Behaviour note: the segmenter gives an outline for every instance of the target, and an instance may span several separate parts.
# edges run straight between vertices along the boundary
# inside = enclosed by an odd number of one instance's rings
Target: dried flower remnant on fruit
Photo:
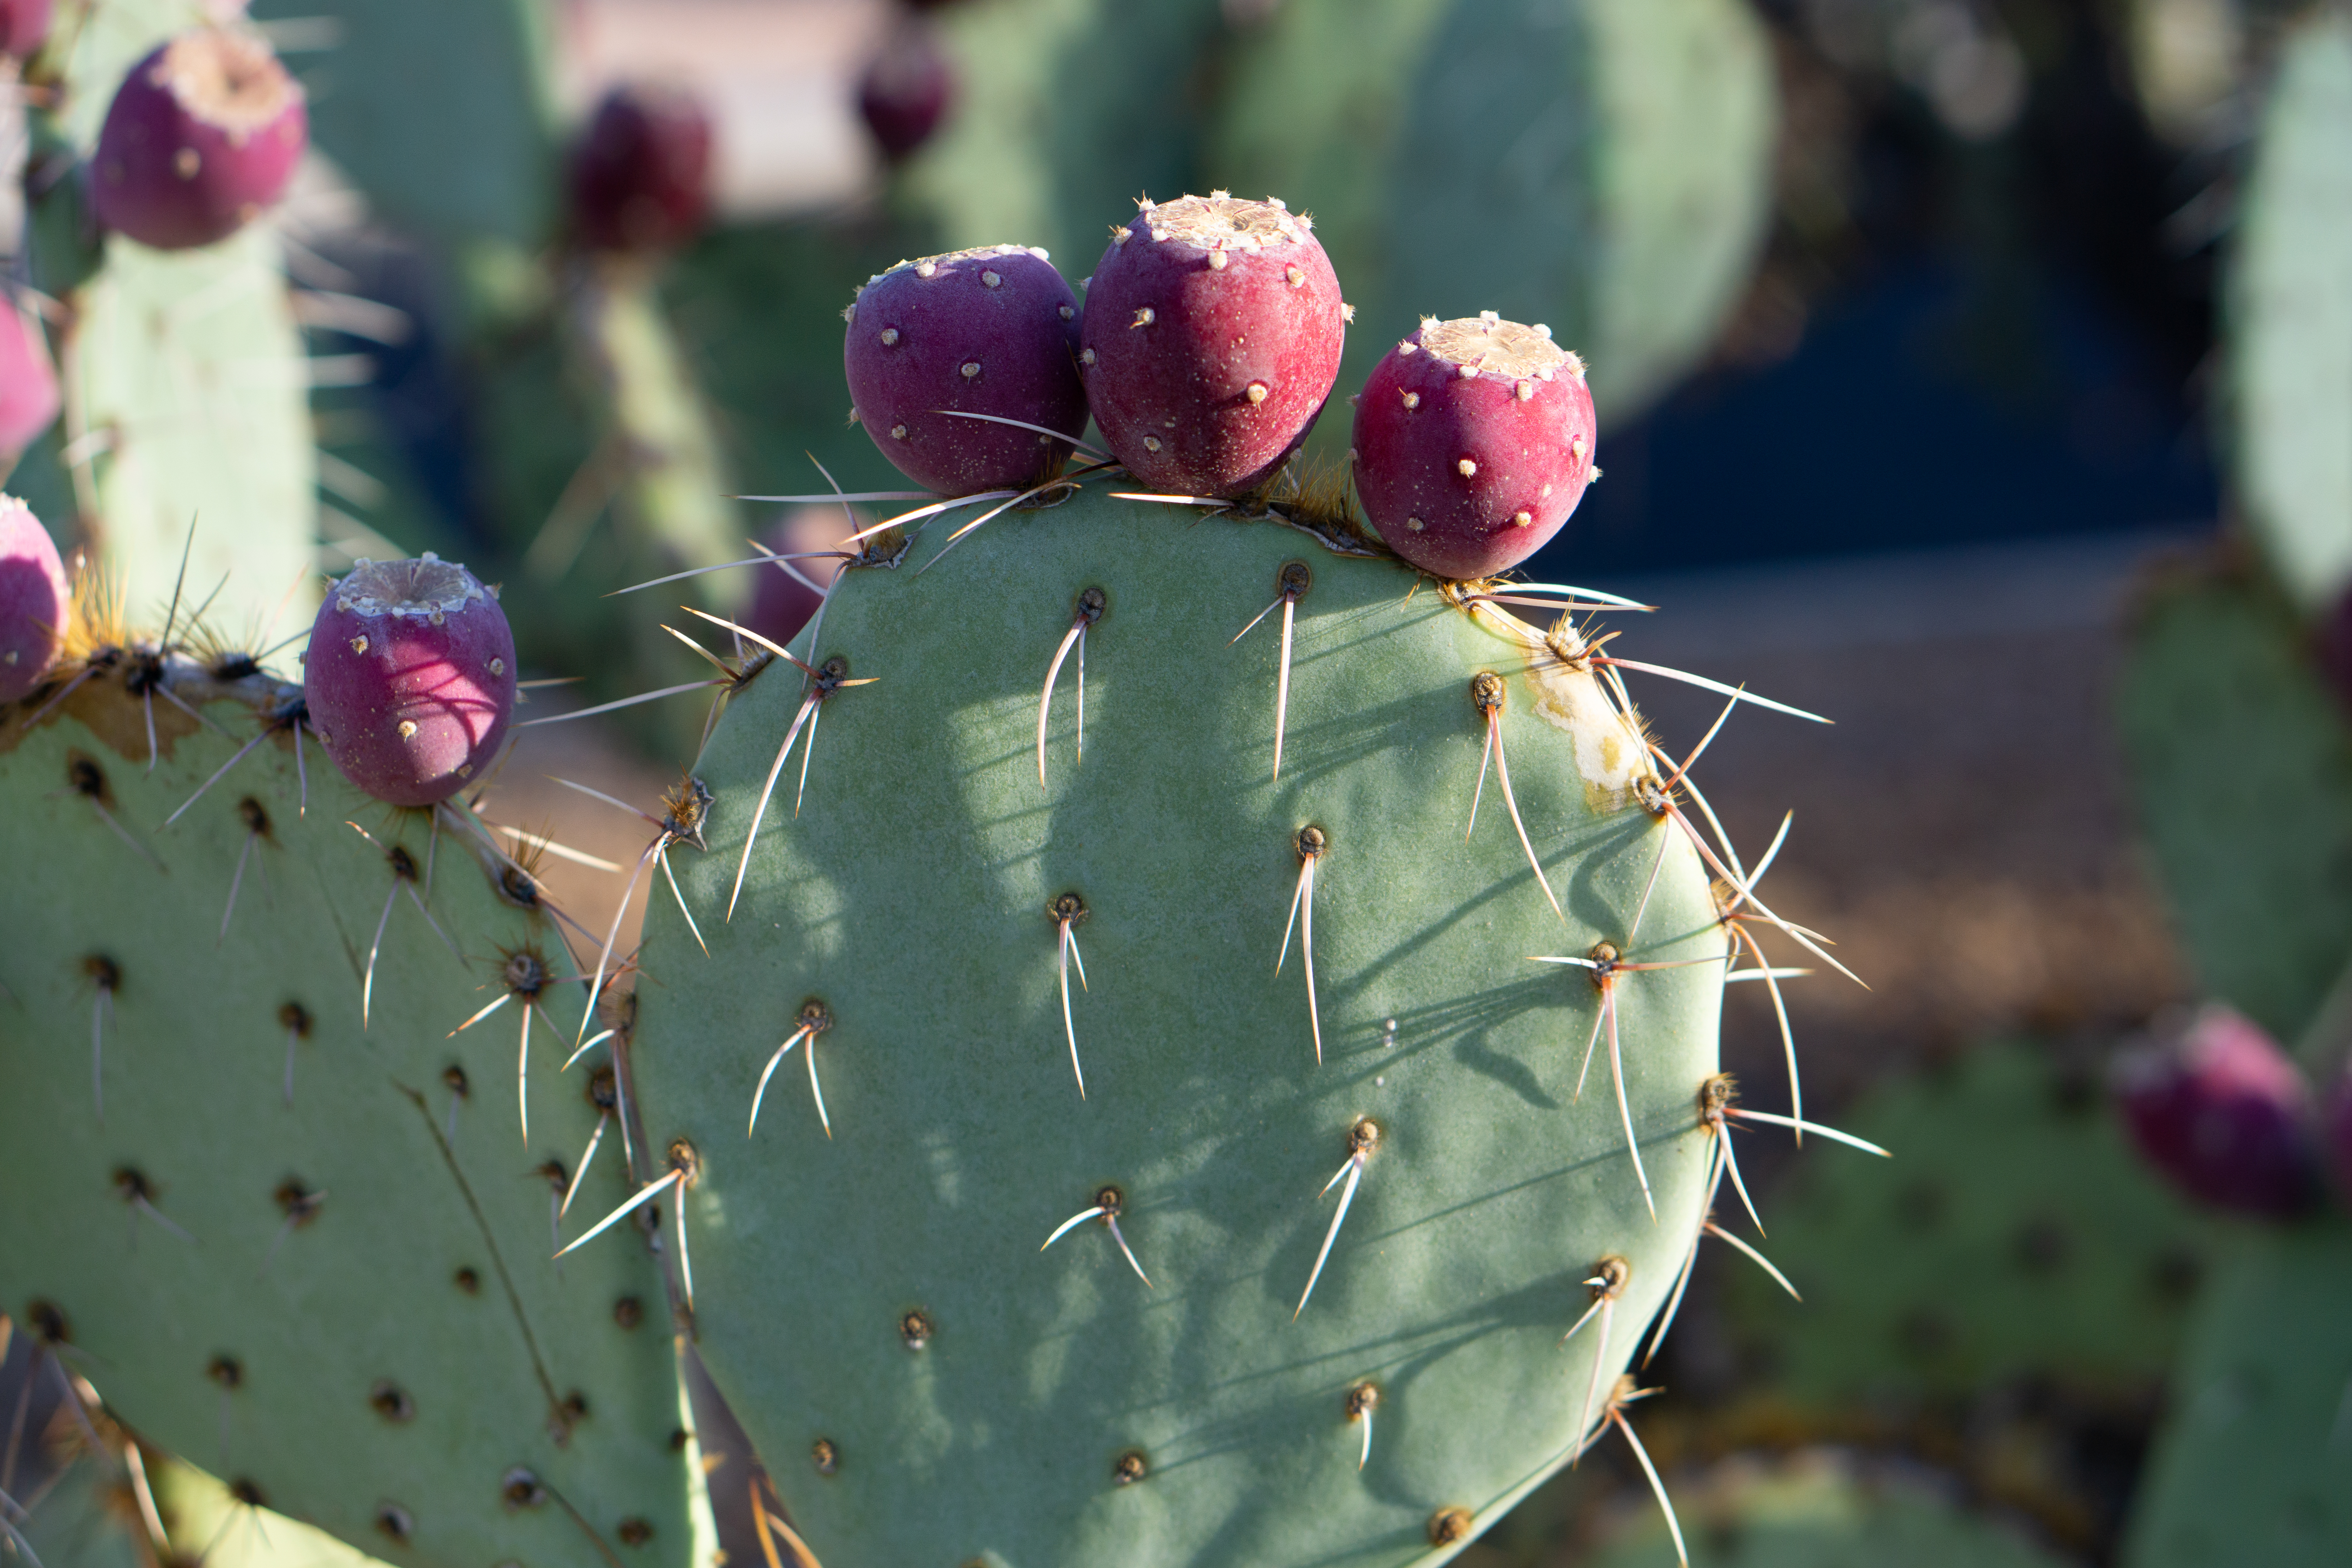
[[[257,32],[205,26],[180,34],[132,67],[111,101],[91,162],[90,197],[96,216],[103,226],[158,249],[182,249],[209,245],[234,233],[279,200],[307,145],[307,108],[303,92]]]

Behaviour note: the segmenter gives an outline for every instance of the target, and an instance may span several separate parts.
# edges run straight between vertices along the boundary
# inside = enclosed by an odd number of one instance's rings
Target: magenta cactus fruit
[[[45,526],[21,500],[0,494],[0,702],[16,701],[37,688],[56,661],[69,618],[72,593],[60,557]]]
[[[2115,1064],[2115,1091],[2124,1121],[2143,1156],[2187,1195],[2214,1206],[2264,1217],[2289,1218],[2308,1209],[2318,1194],[2318,1159],[2312,1134],[2312,1096],[2301,1070],[2258,1026],[2224,1005],[2210,1004],[2199,1009],[2182,1030],[2126,1052]]]
[[[1559,532],[1594,474],[1595,414],[1583,363],[1551,341],[1548,328],[1508,321],[1491,311],[1454,321],[1426,320],[1376,365],[1357,402],[1353,429],[1354,479],[1366,515],[1384,541],[1409,563],[1442,577],[1470,580],[1496,575],[1525,560]]]
[[[58,379],[41,331],[37,322],[0,296],[0,470],[48,428],[59,414],[60,399]]]
[[[428,553],[415,560],[361,563],[331,591],[314,623],[305,662],[305,691],[310,722],[331,756],[354,785],[378,798],[400,805],[427,805],[446,798],[479,776],[505,736],[516,701],[516,655],[510,628],[495,595],[463,566]]]
[[[1230,497],[1246,493],[1276,472],[1310,432],[1337,378],[1349,310],[1309,219],[1291,214],[1280,200],[1247,201],[1217,192],[1159,205],[1145,200],[1133,225],[1118,227],[1089,285],[1079,365],[1093,415],[1113,452],[1145,486],[1172,493]]]
[[[133,67],[109,108],[93,160],[92,198],[98,219],[107,226],[151,247],[176,250],[211,244],[234,233],[279,199],[308,142],[306,97],[264,39],[249,32],[203,26],[175,37]]]
[[[21,59],[32,55],[46,39],[51,25],[54,0],[0,0],[0,53]]]
[[[998,245],[904,262],[867,281],[845,313],[845,368],[856,417],[887,458],[919,485],[950,496],[1030,486],[1058,472],[1072,445],[1030,429],[957,415],[987,415],[1072,437],[1083,433],[1088,408],[1075,361],[1080,320],[1076,296],[1042,250]]]
[[[694,238],[708,222],[713,132],[710,118],[699,97],[684,86],[644,83],[617,86],[604,97],[572,155],[568,174],[573,230],[582,244],[592,249],[625,253],[676,249]]]
[[[896,30],[865,71],[858,87],[858,109],[880,151],[894,163],[909,156],[931,137],[955,101],[957,86],[952,64],[940,47],[928,26],[909,20]]]

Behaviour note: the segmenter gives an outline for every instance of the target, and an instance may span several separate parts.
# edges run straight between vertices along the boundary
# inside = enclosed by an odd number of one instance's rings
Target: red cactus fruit
[[[1074,363],[1080,319],[1075,295],[1043,251],[1000,245],[907,261],[868,280],[845,313],[845,368],[856,417],[887,458],[919,484],[950,496],[1033,485],[1058,471],[1072,446],[1032,430],[942,413],[947,410],[1015,419],[1067,436],[1084,432],[1087,400]]]
[[[1374,368],[1357,401],[1353,430],[1354,478],[1367,517],[1388,544],[1411,563],[1446,579],[1491,577],[1527,558],[1559,532],[1594,474],[1595,414],[1581,360],[1552,343],[1548,328],[1507,321],[1490,311],[1457,321],[1425,320]]]
[[[60,402],[58,379],[39,326],[34,319],[14,308],[0,292],[0,472],[50,426],[59,413]]]
[[[330,592],[314,623],[304,666],[310,720],[331,756],[354,785],[378,798],[401,805],[426,805],[446,798],[481,774],[507,731],[516,700],[515,648],[509,624],[494,595],[464,567],[427,553],[419,559],[376,563],[362,561]]]
[[[45,41],[51,25],[53,0],[0,0],[0,53],[21,59],[30,57]]]
[[[893,163],[907,158],[932,136],[958,96],[953,64],[940,49],[929,26],[909,20],[896,29],[862,76],[858,90],[859,110],[885,157]]]
[[[93,161],[92,197],[97,217],[104,225],[148,246],[173,250],[212,244],[236,231],[281,196],[307,144],[307,108],[303,90],[281,66],[267,41],[249,32],[202,26],[173,37],[133,67],[109,108]]]
[[[741,624],[775,643],[785,646],[805,626],[822,602],[821,594],[802,584],[779,567],[768,564],[755,573],[752,600]],[[794,507],[764,536],[768,547],[782,556],[805,556],[839,548],[856,527],[841,506],[833,505]],[[816,558],[793,560],[792,565],[820,588],[830,584],[841,567],[837,560]]]
[[[692,240],[705,226],[710,210],[709,180],[713,134],[711,120],[698,95],[681,85],[625,84],[608,91],[572,154],[568,174],[573,230],[583,245],[601,251],[642,252],[675,249]]]
[[[1242,495],[1275,474],[1311,431],[1337,377],[1349,314],[1328,260],[1306,217],[1291,215],[1280,201],[1250,202],[1215,192],[1159,205],[1145,201],[1133,225],[1119,227],[1089,283],[1079,370],[1095,417],[1114,454],[1148,487],[1176,493],[1218,496]]]
[[[2263,1217],[2288,1218],[2309,1208],[2318,1194],[2318,1160],[2312,1135],[2312,1095],[2298,1067],[2253,1023],[2224,1005],[2208,1004],[2178,1033],[2127,1051],[2115,1063],[2114,1086],[2122,1118],[2144,1157],[2181,1191],[2204,1204]]]
[[[60,557],[46,528],[21,500],[0,494],[0,702],[16,701],[38,686],[57,658],[69,617],[71,591]]]

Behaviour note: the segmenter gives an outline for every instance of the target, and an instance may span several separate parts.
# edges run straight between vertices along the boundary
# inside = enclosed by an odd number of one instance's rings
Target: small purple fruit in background
[[[2317,1152],[2313,1143],[2311,1091],[2299,1068],[2256,1025],[2226,1005],[2209,1003],[2175,1035],[2134,1048],[2116,1058],[2113,1083],[2123,1120],[2144,1157],[2178,1187],[2201,1203],[2263,1217],[2288,1218],[2310,1208],[2319,1191]]]
[[[305,689],[310,722],[332,759],[354,785],[378,798],[400,805],[427,805],[446,798],[477,778],[495,755],[511,721],[516,694],[515,649],[509,624],[494,595],[463,566],[428,554],[415,560],[363,562],[332,587],[314,623],[305,662]]]
[[[859,83],[858,106],[865,121],[886,158],[893,163],[904,160],[931,137],[957,97],[954,68],[928,26],[910,19],[897,28],[867,68]]]
[[[1228,497],[1245,493],[1276,473],[1310,431],[1337,378],[1348,315],[1333,269],[1307,219],[1292,215],[1279,201],[1254,202],[1218,193],[1156,205],[1146,201],[1131,226],[1119,227],[1089,283],[1079,367],[1094,416],[1112,451],[1145,487],[1171,493]]]
[[[214,243],[236,232],[280,198],[307,145],[307,108],[303,90],[284,69],[266,40],[249,32],[202,26],[173,37],[133,67],[110,106],[92,162],[92,198],[98,219],[106,226],[158,249],[184,249]]]
[[[32,316],[16,309],[0,290],[0,474],[53,424],[60,409],[59,385],[40,326]]]
[[[691,89],[677,85],[640,83],[617,86],[606,94],[572,155],[568,173],[573,229],[582,244],[593,249],[625,253],[677,249],[697,237],[709,220],[713,130],[706,107]]]
[[[845,371],[856,418],[881,453],[919,485],[951,497],[1005,488],[1027,488],[1058,472],[1072,446],[1033,430],[941,413],[950,410],[1015,419],[1070,437],[1084,433],[1088,402],[1075,363],[1080,320],[1076,296],[1043,251],[998,245],[904,262],[867,281],[846,313]]]
[[[54,0],[0,0],[0,53],[21,59],[28,58],[38,49],[49,32]]]
[[[0,702],[16,701],[39,685],[57,658],[70,616],[71,590],[61,559],[46,528],[21,500],[0,494]]]
[[[1580,359],[1552,343],[1548,328],[1505,321],[1492,312],[1445,322],[1428,318],[1375,367],[1357,402],[1353,429],[1354,480],[1367,516],[1384,542],[1412,564],[1448,579],[1484,579],[1516,565],[1554,537],[1576,506],[1591,476],[1597,432],[1592,401]]]
[[[798,582],[778,566],[767,565],[756,570],[751,604],[741,624],[779,645],[787,645],[808,624],[822,602],[821,594]],[[807,555],[840,548],[856,527],[841,506],[813,505],[792,508],[764,536],[764,542],[780,556]],[[838,560],[818,558],[793,560],[792,566],[821,587],[829,586],[842,566]]]

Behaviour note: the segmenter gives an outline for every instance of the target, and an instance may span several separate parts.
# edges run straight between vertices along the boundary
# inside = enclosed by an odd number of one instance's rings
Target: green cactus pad
[[[2045,1053],[2020,1043],[1988,1044],[1929,1076],[1886,1085],[1857,1102],[1836,1124],[1898,1152],[1891,1170],[1840,1149],[1813,1150],[1765,1203],[1766,1251],[1805,1296],[1801,1305],[1746,1262],[1727,1259],[1735,1333],[1773,1368],[1780,1392],[1813,1406],[1961,1397],[2000,1379],[2046,1374],[2078,1387],[2131,1391],[2161,1377],[2180,1342],[2210,1237],[2126,1148],[2097,1081],[2063,1075]],[[1751,1235],[1734,1205],[1718,1201],[1719,1220]]]
[[[2352,1340],[2344,1333],[2344,1303],[2352,1297],[2352,1236],[2339,1218],[2292,1229],[2250,1233],[2207,1293],[2172,1388],[2172,1415],[2144,1476],[2123,1559],[2132,1568],[2221,1568],[2223,1564],[2261,1563],[2266,1568],[2312,1568],[2344,1563],[2352,1548]]]
[[[2179,923],[2182,950],[2205,993],[2239,1007],[2281,1040],[2296,1040],[2317,1012],[2352,947],[2352,732],[2309,661],[2293,608],[2239,572],[2179,574],[2154,586],[2138,612],[2118,692],[2118,722],[2146,837]]]
[[[257,20],[326,19],[333,25],[331,47],[294,58],[318,69],[310,111],[312,137],[390,223],[443,245],[492,241],[534,249],[549,238],[556,217],[557,129],[552,7],[543,0],[257,0],[251,9]]]
[[[2352,18],[2326,8],[2291,35],[2282,53],[2244,196],[2229,287],[2236,472],[2246,514],[2292,596],[2307,614],[2326,607],[2352,583],[2352,447],[2341,433],[2352,425],[2352,388],[2341,372],[2352,351],[2352,231],[2344,216],[2352,209]]]
[[[1670,1285],[1697,1217],[1709,1152],[1694,1098],[1715,1067],[1725,940],[1702,863],[1682,833],[1636,803],[1650,759],[1600,686],[1386,558],[1335,554],[1308,533],[1087,493],[1055,509],[1000,517],[920,574],[946,520],[894,570],[854,570],[832,598],[812,651],[860,681],[828,697],[797,816],[798,757],[782,775],[731,921],[728,899],[762,783],[803,695],[799,674],[779,660],[736,697],[694,771],[713,793],[707,855],[672,849],[707,957],[663,891],[649,916],[635,1063],[652,1148],[690,1143],[699,1168],[686,1210],[700,1348],[820,1559],[950,1564],[1393,1563],[1444,1561],[1432,1521],[1459,1508],[1481,1529],[1569,1455],[1594,1373],[1597,1328],[1561,1346],[1604,1257],[1632,1265],[1601,1360],[1603,1394]],[[1527,962],[1606,942],[1672,968],[1619,973],[1625,1081],[1658,1217],[1646,1211],[1618,1118],[1605,1037],[1580,1103],[1577,1072],[1599,1005],[1589,971]],[[1469,689],[1482,670],[1503,678],[1502,735],[1517,805],[1566,918],[1536,884],[1494,775],[1465,843],[1486,728]],[[1314,574],[1297,608],[1280,783],[1272,782],[1280,612],[1229,647],[1296,561]],[[1323,1060],[1318,1065],[1300,943],[1276,967],[1309,824],[1328,836],[1311,895]],[[1061,671],[1038,778],[1039,688],[1089,588],[1107,601],[1087,635],[1086,748],[1078,755],[1076,649]],[[755,1081],[813,1000],[831,1019],[816,1041],[829,1138],[795,1055],[782,1062],[748,1137]],[[1368,1116],[1382,1131],[1311,1300],[1293,1321],[1332,1217],[1355,1124]],[[1074,1082],[1049,904],[1083,900],[1068,1003],[1087,1095]],[[1092,1220],[1038,1250],[1108,1184],[1120,1188],[1119,1238]],[[1368,1466],[1346,1402],[1365,1379],[1381,1388]],[[1626,928],[1662,863],[1637,939]]]
[[[576,1163],[598,1122],[584,1067],[560,1076],[585,987],[552,985],[531,1042],[530,1149],[519,1142],[516,1068],[521,1009],[510,1004],[454,1038],[451,1032],[499,994],[505,956],[530,949],[565,967],[554,922],[500,894],[501,867],[453,811],[435,847],[428,819],[360,797],[309,744],[307,815],[296,754],[283,736],[260,743],[168,828],[163,824],[258,730],[257,706],[291,693],[259,676],[226,689],[176,663],[163,682],[226,734],[157,700],[152,772],[142,705],[113,674],[92,679],[28,732],[26,707],[0,713],[0,801],[12,894],[0,909],[0,1274],[18,1323],[60,1325],[64,1355],[136,1429],[288,1513],[400,1562],[467,1568],[500,1561],[687,1563],[688,1488],[663,1285],[638,1237],[554,1264],[550,1159]],[[607,1208],[633,1186],[611,1131],[572,1210]],[[428,906],[451,951],[396,879],[386,848],[433,870]],[[361,1028],[362,975],[389,897],[367,1030]],[[93,1089],[93,1029],[103,1042],[103,1118]]]
[[[1768,43],[1749,8],[1732,0],[1462,0],[1435,35],[1408,98],[1414,110],[1399,142],[1389,213],[1388,335],[1422,312],[1448,316],[1492,308],[1511,321],[1543,321],[1590,361],[1596,392],[1617,420],[1647,405],[1705,351],[1745,282],[1769,213],[1777,107]]]

